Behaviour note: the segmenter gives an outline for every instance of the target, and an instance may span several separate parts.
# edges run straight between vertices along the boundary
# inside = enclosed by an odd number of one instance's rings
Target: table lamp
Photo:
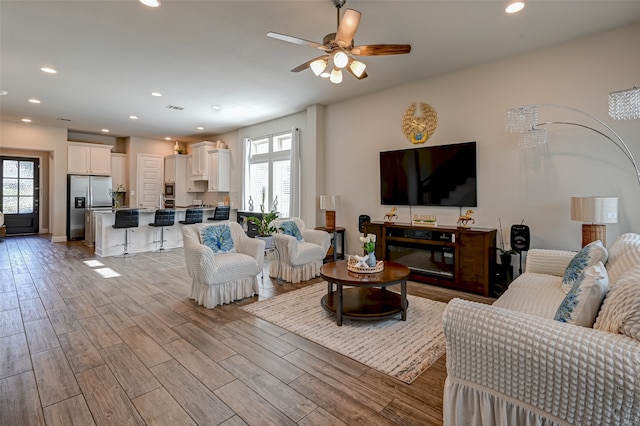
[[[618,215],[618,197],[571,197],[571,220],[583,222],[582,229],[582,247],[594,241],[599,240],[606,246],[606,223],[617,223]]]
[[[335,213],[337,204],[339,200],[339,196],[331,195],[320,195],[320,209],[325,211],[325,227],[328,229],[335,229]]]

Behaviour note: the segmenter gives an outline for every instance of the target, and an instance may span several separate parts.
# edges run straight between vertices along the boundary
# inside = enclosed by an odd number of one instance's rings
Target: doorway
[[[34,234],[39,232],[39,158],[28,158],[0,156],[0,179],[1,183],[0,190],[0,209],[4,214],[4,220],[7,227],[7,234]]]

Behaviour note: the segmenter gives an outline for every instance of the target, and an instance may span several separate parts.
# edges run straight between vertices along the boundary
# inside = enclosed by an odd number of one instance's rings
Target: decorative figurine
[[[474,212],[472,209],[468,209],[465,214],[465,215],[460,216],[458,220],[457,225],[465,228],[469,227],[468,222],[470,222],[475,225],[475,220],[471,217]]]
[[[355,255],[353,256],[357,262],[355,265],[356,268],[360,267],[364,268],[368,267],[367,262],[369,256],[368,254],[363,256]]]
[[[394,223],[394,219],[397,219],[398,217],[396,213],[397,212],[397,208],[396,207],[392,207],[390,211],[385,214],[384,218],[385,222],[392,224]]]
[[[251,196],[249,196],[248,205],[249,211],[253,211],[254,207],[253,201]]]

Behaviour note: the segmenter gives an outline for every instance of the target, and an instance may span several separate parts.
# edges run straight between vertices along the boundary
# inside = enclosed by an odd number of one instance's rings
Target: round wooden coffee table
[[[401,314],[401,319],[406,322],[407,303],[407,280],[410,272],[409,268],[396,262],[384,261],[384,268],[382,272],[371,274],[358,274],[347,270],[347,260],[332,262],[322,265],[320,273],[321,277],[327,281],[327,294],[321,300],[321,305],[326,311],[336,314],[336,322],[338,326],[342,326],[342,318],[349,318],[359,320],[376,320]],[[385,289],[388,285],[401,284],[401,294]],[[334,292],[334,283],[337,287]]]

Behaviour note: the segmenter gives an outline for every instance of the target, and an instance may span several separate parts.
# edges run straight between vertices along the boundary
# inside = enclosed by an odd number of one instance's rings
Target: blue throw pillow
[[[222,224],[218,225],[212,225],[201,229],[200,235],[202,244],[206,245],[212,249],[214,253],[225,253],[235,251],[230,227],[226,224]]]
[[[288,235],[295,237],[298,241],[302,241],[303,239],[302,235],[295,221],[290,220],[292,221],[286,221],[282,223],[281,222],[280,229],[282,230],[283,234]]]
[[[607,262],[608,254],[601,241],[597,240],[583,247],[574,257],[570,262],[565,270],[562,281],[562,289],[566,295],[571,291],[575,283],[586,269],[594,265],[598,262],[602,262],[604,264]]]
[[[597,262],[596,264],[587,268],[581,274],[575,281],[571,289],[568,293],[556,312],[554,319],[558,321],[587,327],[591,327],[595,321],[608,289],[609,285],[607,272],[602,262]]]

